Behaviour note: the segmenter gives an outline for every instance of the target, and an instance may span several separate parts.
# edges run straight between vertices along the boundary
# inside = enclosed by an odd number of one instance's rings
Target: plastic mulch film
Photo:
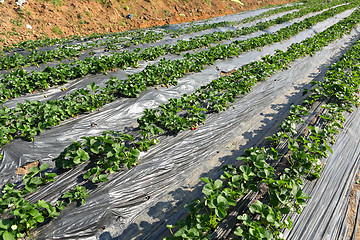
[[[184,40],[188,40],[189,38],[215,32],[221,32],[226,31],[235,30],[242,27],[247,27],[252,26],[259,22],[263,22],[298,10],[293,10],[291,11],[283,12],[275,15],[250,22],[230,27],[219,27],[192,33],[179,35],[179,38],[173,38],[168,34],[165,33],[163,39],[154,43],[149,43],[134,45],[124,48],[120,42],[118,45],[121,49],[116,51],[115,52],[132,51],[137,48],[143,49],[151,46],[155,46],[167,44],[172,45],[178,41],[179,39]],[[195,22],[191,24],[187,23],[183,23],[179,24],[169,25],[169,28],[174,29],[179,29],[193,25],[201,25],[201,23],[206,22],[213,23],[225,21],[239,21],[243,19],[266,12],[267,10],[263,9],[256,10],[224,16],[216,18],[206,21],[201,21]],[[107,52],[104,45],[93,48],[92,50],[94,55],[90,55],[88,50],[84,51],[77,59],[82,60],[87,57],[98,57],[104,55],[109,55],[115,53],[113,51]],[[36,66],[25,67],[26,70],[31,71],[31,70],[38,71],[43,70],[47,66],[53,67],[58,65],[58,61],[53,61],[55,62],[50,62]],[[56,45],[40,48],[39,47],[39,51],[47,51],[52,50],[64,45]],[[71,45],[88,44],[94,43],[97,41],[74,41],[74,43],[69,43],[70,47]],[[18,53],[25,56],[29,54],[29,51],[18,51]],[[0,70],[0,74],[7,73],[12,70]],[[159,33],[163,33],[163,30],[157,30],[155,29],[151,31]],[[100,42],[105,41],[109,38],[105,37],[99,40]],[[68,63],[73,61],[65,59],[61,62]],[[144,28],[144,33],[151,30],[145,29]],[[12,55],[12,52],[7,54]],[[270,8],[270,10],[275,8]]]
[[[266,135],[267,130],[278,124],[284,117],[292,104],[299,104],[302,94],[301,89],[310,87],[310,81],[326,71],[326,67],[333,63],[342,51],[358,38],[358,31],[354,30],[352,34],[335,42],[313,56],[298,60],[287,70],[276,74],[266,81],[257,85],[250,93],[236,101],[227,111],[209,116],[205,124],[195,131],[184,131],[175,136],[163,137],[160,143],[141,155],[139,165],[130,170],[126,170],[112,175],[109,182],[100,184],[91,193],[85,205],[76,207],[74,203],[65,209],[58,218],[36,230],[35,239],[79,239],[83,238],[94,239],[161,239],[169,233],[166,224],[174,224],[185,212],[183,205],[201,195],[201,185],[199,178],[203,176],[214,178],[221,175],[221,165],[234,163],[236,156],[241,154],[243,150],[254,145]],[[76,134],[90,131],[89,135],[97,134],[106,128],[119,129],[134,125],[136,117],[140,116],[144,107],[154,107],[169,98],[188,91],[192,92],[195,85],[188,87],[181,84],[184,80],[202,85],[219,75],[213,66],[202,72],[182,78],[178,87],[156,91],[149,90],[138,99],[122,100],[121,104],[115,103],[106,107],[99,112],[70,121],[41,135],[34,143],[27,143],[29,151],[33,145],[42,163],[51,160],[50,154],[55,155],[68,143],[67,139],[76,138]],[[77,184],[77,177],[86,165],[82,165],[61,175],[56,182],[43,187],[40,191],[32,196],[31,200],[43,199],[54,202],[62,193]],[[220,69],[224,66],[238,66],[246,62],[242,57],[229,59],[216,66]],[[262,49],[268,53],[280,48],[285,50],[292,39]],[[335,22],[335,17],[309,30],[308,34],[318,31],[327,24]],[[243,55],[256,57],[262,53],[255,51]],[[98,127],[92,129],[89,121],[97,121]],[[129,106],[125,109],[117,108],[124,105]],[[97,116],[106,113],[103,118]],[[128,120],[118,116],[122,114]],[[4,153],[10,153],[8,148]],[[298,36],[295,41],[300,41]],[[52,153],[47,152],[50,148]],[[52,142],[58,140],[57,144]],[[346,12],[342,16],[350,13]]]
[[[360,166],[360,110],[356,108],[354,112],[346,116],[347,120],[333,147],[333,153],[329,158],[325,159],[325,166],[320,179],[314,182],[306,183],[304,190],[311,198],[301,215],[297,216],[294,221],[294,225],[290,232],[285,232],[286,239],[297,240],[304,240],[349,239],[349,235],[347,221],[347,214],[350,192],[355,180],[356,173]]]
[[[69,83],[64,85],[67,89],[67,93],[71,93],[80,88],[85,88],[89,83],[94,82],[98,85],[103,86],[109,79],[109,77],[116,77],[120,79],[126,79],[128,74],[133,74],[141,71],[149,64],[154,64],[158,63],[160,59],[164,58],[170,60],[179,59],[183,57],[181,56],[173,54],[168,54],[155,61],[144,62],[140,62],[140,68],[129,68],[125,71],[119,70],[115,72],[109,72],[108,75],[89,75],[84,77],[69,81]],[[155,43],[138,45],[127,48],[126,51],[132,51],[137,48],[145,49],[151,46],[159,46],[167,44],[169,45],[173,45],[180,40],[188,40],[193,37],[209,33],[230,31],[238,28],[251,26],[258,22],[271,20],[289,13],[290,12],[282,13],[263,19],[236,27],[220,27],[190,34],[186,34],[182,35],[178,38],[165,37],[164,39]],[[56,99],[64,95],[60,88],[51,88],[43,93],[37,93],[20,97],[8,101],[3,105],[11,108],[15,107],[17,103],[21,103],[26,100],[35,101],[33,100],[46,101]],[[315,15],[319,13],[312,13],[298,19],[274,26],[265,31],[272,32],[289,25],[295,21],[298,21],[310,16]],[[237,40],[244,40],[261,35],[264,31],[259,31],[252,34],[242,36],[238,38],[233,38],[232,40],[224,41],[220,44],[228,44],[232,41]],[[55,67],[59,64],[56,62],[51,62],[38,68],[35,66],[27,67],[27,71],[42,71],[45,66]],[[105,52],[101,50],[95,50],[96,54],[95,56],[99,57],[103,55],[107,56],[113,54],[112,52]],[[78,59],[83,59],[90,56],[85,54]],[[43,98],[45,94],[48,98]],[[234,18],[236,16],[230,15]],[[63,62],[70,62],[66,60]],[[192,50],[187,52],[193,52]]]
[[[278,8],[278,6],[273,6],[275,7],[257,9],[250,11],[243,12],[212,18],[212,19],[196,21],[187,23],[183,23],[167,25],[161,26],[157,28],[153,28],[147,29],[149,28],[140,29],[140,31],[145,32],[150,31],[161,32],[165,29],[169,29],[174,30],[181,29],[192,26],[197,26],[202,25],[205,23],[209,24],[221,22],[226,21],[238,21],[250,17],[262,14],[263,13]],[[83,40],[77,40],[66,42],[66,45],[77,47],[75,46],[77,45],[89,43],[105,41],[113,38],[111,33],[107,36],[105,35],[101,37],[90,40]],[[50,46],[38,47],[38,50],[45,51],[52,50],[60,46],[62,46],[65,44],[57,44]],[[11,55],[15,52],[18,52],[19,54],[26,55],[30,53],[29,51],[20,49],[16,49],[12,51],[3,53],[6,55]],[[282,6],[301,5],[304,3],[289,3]],[[129,39],[129,37],[124,36],[123,39]],[[262,21],[262,19],[254,21],[255,22]],[[132,33],[132,30],[128,31]],[[138,47],[142,47],[139,44]]]
[[[141,116],[144,109],[149,108],[156,108],[159,104],[164,103],[170,98],[180,97],[183,94],[188,94],[203,85],[207,84],[219,76],[221,72],[227,72],[242,65],[261,58],[266,55],[275,53],[276,49],[285,50],[291,44],[312,36],[317,32],[321,31],[351,14],[352,10],[348,10],[336,16],[318,24],[312,28],[302,32],[288,40],[268,46],[262,48],[261,51],[257,50],[248,52],[241,55],[237,58],[233,58],[222,61],[218,61],[212,66],[206,67],[204,71],[186,76],[180,79],[178,85],[168,88],[162,88],[158,90],[153,89],[149,89],[142,93],[140,97],[135,99],[120,99],[101,108],[99,112],[90,113],[77,118],[64,121],[62,124],[49,130],[35,137],[33,142],[28,142],[17,139],[6,145],[2,149],[4,157],[0,165],[0,185],[7,183],[9,179],[16,178],[15,173],[17,168],[31,162],[40,160],[42,164],[46,162],[52,164],[51,160],[59,154],[64,148],[70,144],[72,140],[78,140],[81,136],[98,135],[107,130],[131,131],[132,127],[136,126],[136,119]],[[130,74],[141,71],[145,66],[143,66],[139,69],[130,69],[123,71],[111,72],[108,76],[100,75],[90,75],[84,78],[78,79],[66,85],[68,93],[70,93],[93,82],[100,84],[108,80],[110,76],[115,76],[119,78],[125,78],[126,74]],[[60,89],[54,88],[36,96],[28,96],[8,101],[5,105],[12,107],[17,103],[25,100],[23,99],[44,101],[44,95],[48,95],[48,99],[57,99],[62,93]],[[262,32],[245,36],[241,39],[245,39],[261,33]],[[277,31],[281,26],[274,26],[271,31]],[[286,25],[290,23],[283,23]]]

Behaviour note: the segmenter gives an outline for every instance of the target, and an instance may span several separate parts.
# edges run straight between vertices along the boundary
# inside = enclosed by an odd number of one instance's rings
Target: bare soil
[[[271,5],[293,2],[295,0],[242,0],[243,5],[229,0],[126,0],[30,0],[21,7],[17,6],[16,0],[5,0],[0,5],[0,47],[26,40],[35,39],[46,37],[55,38],[73,35],[89,35],[92,33],[108,33],[140,28],[200,20],[243,11]],[[133,15],[131,19],[126,18],[129,14]]]
[[[360,190],[360,182],[358,182],[358,180],[360,177],[360,168],[359,171],[355,179],[356,179],[356,181],[350,193],[350,199],[348,215],[348,220],[347,218],[349,229],[350,229],[349,234],[349,239],[350,239],[353,233],[355,226],[355,224],[356,214],[360,214],[357,211],[357,209],[359,202],[356,202],[356,195]],[[355,239],[360,239],[360,221],[358,221],[357,231],[355,237]]]
[[[34,161],[36,162],[33,162],[24,166],[18,168],[16,172],[19,175],[27,175],[29,173],[29,169],[32,167],[38,167],[39,165],[39,161]]]

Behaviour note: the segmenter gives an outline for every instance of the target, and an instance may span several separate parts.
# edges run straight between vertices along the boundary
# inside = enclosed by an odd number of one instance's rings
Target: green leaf
[[[81,162],[81,158],[78,156],[76,156],[73,160],[74,163],[76,164],[80,164]]]
[[[26,185],[25,188],[27,190],[30,192],[34,192],[37,191],[37,185],[33,184],[28,184],[30,185]]]
[[[195,228],[191,228],[188,232],[189,233],[193,236],[198,237],[200,236],[200,232]]]
[[[215,188],[218,189],[222,188],[223,184],[223,182],[219,179],[217,179],[214,183]]]
[[[10,228],[10,227],[12,223],[12,221],[8,219],[4,219],[0,220],[0,229],[5,229],[5,230]]]
[[[270,213],[270,214],[266,216],[266,220],[270,223],[274,223],[276,220],[276,219],[273,213]]]
[[[38,206],[43,208],[47,208],[48,206],[47,202],[46,202],[43,200],[39,200],[38,202]]]
[[[84,149],[79,148],[77,151],[77,155],[79,156],[81,160],[85,161],[89,159],[90,158],[88,153],[83,150]]]
[[[123,151],[124,147],[122,144],[118,143],[115,143],[114,142],[113,147],[116,153],[119,153]]]
[[[202,192],[206,195],[211,195],[213,191],[213,188],[211,183],[207,183],[209,184],[206,184],[203,188]]]
[[[92,183],[97,183],[98,181],[98,176],[96,176],[92,178]]]
[[[48,164],[44,164],[40,165],[40,169],[39,167],[40,171],[44,171],[50,167],[50,165]]]
[[[228,205],[228,201],[227,200],[224,196],[220,195],[217,197],[217,203],[223,205]]]
[[[109,176],[105,174],[101,174],[98,176],[99,180],[99,181],[104,182],[105,182],[109,181],[107,177]]]
[[[84,179],[88,179],[94,174],[90,171],[87,171],[83,176]]]
[[[249,222],[250,220],[250,216],[247,214],[245,213],[237,217],[238,220],[241,220],[245,222]]]
[[[15,236],[11,233],[7,231],[5,231],[2,236],[3,239],[6,240],[16,240]]]
[[[40,215],[36,217],[36,221],[40,223],[44,222],[44,217],[41,215]]]
[[[114,153],[110,151],[107,153],[107,158],[110,158],[114,156]]]
[[[38,173],[39,173],[39,169],[36,167],[31,167],[28,171],[34,175]]]
[[[49,178],[54,178],[58,175],[55,173],[45,173],[45,176]]]
[[[172,225],[166,225],[167,228],[170,229],[174,228],[176,226]]]
[[[208,177],[204,177],[199,179],[201,179],[201,180],[207,183],[209,183],[213,181]]]
[[[261,213],[263,208],[263,204],[259,201],[257,200],[256,202],[249,207],[250,212],[253,213]]]
[[[215,209],[215,214],[220,218],[224,218],[226,215],[226,211],[223,207],[219,207]]]
[[[97,147],[92,147],[91,146],[90,151],[96,154],[100,154],[98,153],[100,152],[98,147],[96,146]]]
[[[286,207],[281,208],[279,209],[282,214],[284,215],[289,213],[290,212],[290,208]]]
[[[261,237],[264,237],[269,240],[275,239],[274,238],[274,237],[272,233],[270,232],[272,231],[266,230],[261,235],[263,236]]]
[[[137,149],[131,149],[130,151],[133,156],[137,158],[139,157],[141,152]]]
[[[90,144],[91,146],[95,144],[97,141],[94,139],[90,139]]]
[[[32,178],[30,182],[32,184],[40,185],[43,184],[42,178],[38,177],[34,177],[36,178]]]
[[[182,228],[180,228],[174,235],[174,237],[181,237],[186,234],[184,227]]]
[[[41,214],[37,209],[33,209],[29,212],[30,214],[31,215],[36,218],[37,217],[41,215]]]
[[[234,232],[235,235],[239,236],[243,236],[243,229],[241,227],[237,227],[235,231]]]

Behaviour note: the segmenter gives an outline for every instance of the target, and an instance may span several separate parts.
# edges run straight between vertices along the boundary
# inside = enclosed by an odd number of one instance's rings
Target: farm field
[[[355,232],[358,222],[348,225],[348,219],[355,219],[359,199],[350,206],[350,190],[358,183],[357,174],[359,169],[360,103],[360,2],[356,0],[310,0],[234,14],[201,21],[106,34],[22,42],[3,47],[0,62],[0,182],[2,194],[0,200],[0,238],[5,239],[193,239],[359,239],[360,233]]]

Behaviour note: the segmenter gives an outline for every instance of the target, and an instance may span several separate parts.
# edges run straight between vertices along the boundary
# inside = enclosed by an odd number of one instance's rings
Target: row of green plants
[[[304,9],[298,12],[292,13],[276,19],[265,22],[261,22],[252,27],[245,27],[235,31],[229,31],[224,33],[220,32],[213,33],[193,38],[187,41],[183,40],[178,42],[174,45],[167,45],[147,48],[142,51],[138,47],[134,52],[130,53],[127,51],[109,56],[103,56],[99,58],[95,57],[86,58],[82,61],[78,60],[71,64],[61,64],[56,67],[47,67],[41,72],[28,72],[23,69],[18,69],[11,73],[4,75],[0,81],[1,83],[0,88],[2,101],[20,96],[21,94],[34,92],[37,89],[45,89],[53,85],[57,85],[65,83],[70,79],[80,77],[90,73],[105,72],[117,68],[136,67],[139,61],[147,61],[154,60],[160,56],[170,53],[178,53],[203,47],[208,47],[213,43],[251,33],[259,30],[263,30],[273,25],[285,22],[295,18],[303,16],[308,13],[323,10],[328,5],[318,5]],[[18,61],[13,61],[13,63]]]
[[[186,73],[193,72],[200,72],[205,66],[214,64],[216,60],[225,59],[232,57],[237,56],[246,51],[284,40],[314,25],[319,22],[324,20],[348,9],[350,9],[358,5],[355,1],[354,3],[327,10],[315,16],[306,19],[302,21],[283,28],[272,34],[266,33],[254,38],[243,40],[236,40],[229,44],[217,45],[206,50],[193,53],[186,53],[182,59],[176,60],[165,60],[163,59],[156,65],[149,64],[143,71],[129,76],[128,79],[120,80],[116,78],[112,78],[111,81],[107,82],[106,90],[116,95],[128,97],[136,97],[148,87],[159,85],[176,85],[178,78],[183,77]]]
[[[342,21],[343,25],[336,25],[328,29],[322,33],[312,38],[307,39],[300,43],[292,44],[286,52],[279,51],[273,56],[265,56],[261,62],[253,62],[242,67],[229,76],[224,76],[213,81],[209,84],[200,88],[190,95],[184,95],[180,98],[170,99],[168,103],[160,105],[158,109],[149,109],[145,111],[143,116],[138,121],[140,127],[144,127],[150,124],[154,124],[160,128],[173,133],[178,133],[179,131],[191,128],[195,128],[200,124],[204,122],[206,118],[206,114],[223,111],[232,103],[237,96],[247,93],[258,82],[264,80],[278,70],[287,68],[289,64],[299,57],[316,52],[329,43],[340,37],[339,33],[344,33],[343,31],[349,31],[358,23],[358,17],[353,17],[346,20]]]
[[[82,176],[86,182],[90,180],[94,183],[106,181],[109,174],[118,170],[121,165],[125,165],[129,167],[136,165],[136,161],[141,151],[145,151],[153,145],[157,143],[156,137],[165,132],[154,124],[147,124],[146,126],[142,126],[138,138],[131,135],[118,132],[105,132],[100,136],[84,137],[82,142],[75,142],[67,148],[55,160],[56,166],[61,169],[67,169],[90,160],[91,164],[88,167],[88,171]],[[3,239],[13,239],[24,236],[25,234],[30,235],[30,230],[46,220],[56,217],[61,210],[71,201],[76,201],[82,204],[87,195],[86,189],[78,185],[72,190],[64,194],[61,200],[54,206],[41,200],[36,203],[31,203],[25,199],[27,194],[31,192],[35,192],[40,186],[49,182],[53,181],[56,176],[52,173],[45,172],[48,166],[41,165],[39,168],[32,168],[29,174],[23,178],[24,187],[20,189],[9,183],[4,187],[0,201],[3,215],[0,225],[1,235]],[[313,44],[315,37],[323,40],[318,42],[323,46],[347,33],[355,24],[359,22],[359,11],[355,11],[351,16],[312,38],[310,38],[301,43],[292,45],[299,45],[299,49],[283,53],[283,56],[293,55],[300,57],[306,54],[310,54],[322,47],[320,46],[309,49]],[[245,75],[251,75],[255,76],[262,70],[261,65],[257,65],[258,69],[249,70]],[[217,214],[223,214],[224,210],[220,209]],[[264,174],[271,175],[271,173],[264,170]],[[219,184],[218,180],[214,185],[217,188]],[[220,196],[219,201],[224,200]],[[266,65],[265,60],[261,61]],[[259,165],[264,164],[260,161]],[[270,59],[269,56],[264,59]],[[314,128],[315,132],[319,130]],[[300,195],[297,199],[301,199]]]
[[[22,104],[18,104],[15,109],[1,108],[0,127],[2,137],[0,141],[0,145],[3,145],[15,138],[22,138],[30,140],[35,136],[44,131],[48,128],[59,124],[64,120],[86,112],[93,111],[110,102],[114,101],[117,95],[129,97],[135,97],[148,86],[152,86],[160,84],[177,84],[176,79],[184,75],[186,71],[199,71],[200,65],[189,65],[195,63],[191,59],[187,61],[174,61],[162,62],[157,66],[153,65],[153,69],[147,68],[142,72],[131,76],[127,81],[119,82],[117,78],[112,78],[104,89],[99,89],[99,87],[93,83],[89,85],[87,89],[80,89],[60,99],[43,102],[37,101],[27,101]],[[192,106],[191,114],[187,117],[182,118],[174,114],[173,119],[172,130],[168,123],[162,123],[162,128],[170,129],[175,132],[188,128],[187,124],[191,124],[195,127],[204,120],[203,114],[200,113],[204,107],[197,108],[200,103],[196,104],[192,102],[191,98],[186,99],[183,97],[174,101]],[[236,48],[229,49],[225,46],[220,48],[213,48],[212,53],[219,58],[225,55],[224,52],[230,50],[230,55],[238,54],[244,49]],[[207,106],[208,111],[220,111],[224,107],[222,103],[228,96],[212,96],[219,101]],[[304,28],[309,26],[306,20],[304,20],[304,26],[296,28],[295,33]],[[198,59],[204,61],[203,57],[208,57],[196,53]],[[201,96],[206,99],[206,94],[209,96],[214,94],[204,92]],[[328,10],[337,12],[340,9],[348,9],[344,6],[333,10]],[[162,82],[163,76],[168,77],[168,82]],[[202,63],[202,65],[209,64],[214,60],[210,60]],[[254,45],[248,44],[247,49],[251,49]],[[320,20],[327,16],[325,12],[323,17],[317,18]],[[261,77],[266,77],[269,73],[264,73]],[[196,67],[195,70],[190,69],[191,66]],[[276,39],[276,41],[280,41],[283,37]],[[175,69],[169,69],[169,62],[171,67]],[[190,123],[186,118],[192,119]],[[285,37],[290,36],[285,33]],[[220,79],[219,82],[226,81]],[[315,24],[314,20],[311,24]]]
[[[118,44],[125,41],[134,40],[134,43],[138,42],[139,43],[147,43],[149,40],[142,40],[142,36],[147,36],[147,31],[150,31],[153,35],[152,29],[156,28],[149,28],[151,29],[146,29],[127,31],[123,32],[106,34],[94,33],[88,36],[77,36],[77,35],[60,38],[54,38],[52,39],[48,37],[40,39],[34,40],[29,40],[14,44],[10,46],[6,46],[2,49],[1,53],[23,50],[32,51],[36,50],[40,47],[60,46],[65,47],[63,46],[72,47],[76,41],[80,42],[89,41],[93,41],[98,43],[101,45],[107,45],[109,41],[116,39]],[[90,47],[94,45],[89,44]]]
[[[70,190],[61,195],[58,201],[53,205],[43,200],[33,201],[29,201],[29,195],[37,191],[41,191],[41,186],[55,181],[57,174],[49,169],[49,164],[43,164],[38,167],[33,167],[29,169],[29,173],[24,176],[20,185],[16,185],[11,183],[6,184],[1,191],[0,204],[0,212],[1,216],[0,225],[0,239],[9,240],[13,240],[27,236],[32,237],[30,231],[40,224],[43,224],[51,219],[56,218],[67,205],[74,202],[78,205],[85,204],[85,199],[89,196],[87,189],[84,185],[89,182],[96,183],[108,181],[109,174],[116,172],[125,165],[129,168],[135,166],[141,151],[147,151],[150,147],[158,142],[156,137],[161,129],[152,129],[140,131],[140,136],[136,138],[132,135],[119,132],[104,131],[101,136],[82,137],[82,142],[75,142],[71,145],[54,160],[57,168],[67,170],[74,166],[82,163],[86,161],[91,161],[91,164],[86,167],[87,171],[80,177],[83,179],[82,184],[77,185]]]
[[[291,5],[286,4],[284,4],[288,6],[278,7],[267,11],[260,14],[249,17],[241,21],[238,22],[240,23],[247,23],[258,20],[262,18],[269,17],[275,14],[281,13],[287,11],[291,11],[295,10],[300,9],[305,6],[313,5],[318,4],[323,4],[324,2],[325,1],[312,0],[308,1],[299,1],[291,3]],[[271,7],[271,5],[268,6]]]
[[[250,192],[257,192],[261,189],[266,189],[266,194],[257,200],[237,218],[240,226],[235,229],[234,234],[249,240],[262,239],[282,239],[281,229],[291,229],[292,223],[290,217],[284,217],[292,211],[300,214],[309,197],[301,190],[303,186],[303,179],[311,177],[313,179],[319,177],[322,169],[321,159],[327,156],[327,151],[332,152],[327,142],[338,131],[338,127],[343,122],[338,119],[339,112],[335,111],[326,113],[328,120],[323,122],[327,127],[321,128],[308,125],[309,135],[297,137],[285,129],[281,133],[281,141],[288,141],[289,155],[281,154],[276,148],[252,148],[245,150],[244,156],[236,159],[242,162],[240,166],[228,165],[223,167],[224,172],[219,179],[201,178],[206,183],[202,191],[204,195],[204,200],[197,199],[184,206],[189,214],[186,219],[174,225],[168,225],[169,229],[177,229],[177,231],[170,230],[174,236],[166,239],[211,239],[213,231],[228,214],[232,207],[236,206]],[[307,108],[303,109],[303,106],[294,106],[293,112],[300,110],[301,113],[291,114],[287,120],[296,125],[302,122],[301,116],[307,116]],[[286,167],[280,172],[276,167],[279,161],[285,162]],[[326,109],[334,107],[330,104],[322,106]]]
[[[209,23],[200,24],[196,25],[191,25],[188,27],[174,30],[172,34],[171,33],[172,37],[176,37],[180,35],[181,34],[188,34],[190,33],[202,31],[214,28],[223,27],[231,27],[239,25],[244,23],[248,23],[254,21],[267,17],[280,13],[288,11],[296,10],[304,8],[315,4],[319,4],[319,1],[315,0],[316,1],[312,1],[311,5],[310,5],[308,1],[303,4],[295,4],[287,6],[279,7],[276,8],[254,16],[248,17],[244,19],[237,21],[223,21],[209,24]]]
[[[11,183],[6,184],[2,190],[0,201],[0,213],[2,218],[0,221],[0,238],[4,240],[14,240],[22,238],[26,236],[31,236],[30,231],[38,225],[50,219],[55,218],[59,215],[60,211],[64,209],[69,203],[74,202],[78,204],[85,204],[85,199],[88,195],[86,188],[78,185],[65,193],[61,197],[54,206],[44,200],[40,200],[35,203],[33,203],[26,199],[29,194],[37,191],[39,187],[46,184],[46,183],[55,181],[56,173],[46,172],[50,165],[44,164],[38,167],[33,167],[29,169],[29,173],[22,178],[23,186],[20,188]]]
[[[248,240],[269,239],[267,240],[282,239],[281,229],[291,229],[292,225],[290,217],[286,217],[291,211],[300,214],[309,198],[302,190],[304,179],[312,180],[319,178],[323,168],[321,160],[328,157],[328,152],[333,153],[328,142],[334,142],[334,137],[344,125],[344,112],[352,112],[354,106],[358,107],[360,100],[359,96],[360,82],[359,76],[360,72],[359,64],[360,60],[358,53],[360,49],[360,41],[357,41],[353,47],[335,64],[327,71],[324,81],[314,82],[317,86],[312,89],[312,94],[304,100],[302,105],[292,106],[289,115],[280,125],[281,130],[272,136],[267,138],[274,147],[262,148],[251,148],[246,150],[243,157],[237,158],[242,164],[223,166],[224,172],[219,179],[201,178],[205,183],[202,191],[204,195],[202,199],[193,200],[190,204],[185,205],[188,214],[185,220],[180,221],[175,225],[167,225],[173,236],[166,239],[211,239],[213,231],[228,214],[232,207],[237,205],[250,192],[257,192],[261,189],[266,189],[266,194],[252,203],[250,207],[237,217],[238,221],[234,234]],[[325,111],[319,115],[318,124],[307,126],[308,133],[298,132],[296,127],[305,123],[304,118],[308,117],[311,107],[319,102],[325,104],[321,106]],[[281,152],[279,148],[274,148],[281,143],[287,143],[287,152]],[[279,162],[287,164],[279,171],[276,167]]]
[[[140,30],[127,31],[119,33],[102,34],[98,33],[94,33],[88,36],[83,37],[74,35],[69,37],[57,38],[52,39],[47,37],[42,39],[22,41],[22,42],[9,46],[5,46],[2,50],[7,52],[12,51],[16,49],[30,50],[35,50],[39,47],[51,46],[56,45],[67,44],[71,43],[75,41],[84,41],[95,40],[105,38],[120,38],[133,37],[134,43],[142,41],[142,37],[148,29],[138,29]],[[304,4],[296,4],[289,6],[278,7],[275,9],[270,10],[258,15],[244,19],[244,20],[232,22],[220,22],[211,24],[207,23],[197,25],[193,24],[186,28],[173,30],[169,29],[167,25],[160,27],[154,27],[149,29],[158,30],[164,30],[161,34],[166,33],[172,33],[172,37],[177,37],[182,34],[184,34],[201,31],[213,28],[230,26],[234,26],[242,23],[254,21],[259,19],[283,12],[288,11],[299,9],[304,7],[308,5],[306,1]],[[319,2],[317,0],[312,2],[312,4]]]
[[[39,50],[35,50],[31,51],[29,55],[23,55],[16,52],[14,54],[2,57],[0,60],[0,70],[15,68],[25,67],[33,64],[39,66],[39,64],[43,64],[48,62],[64,60],[65,58],[70,60],[79,57],[85,50],[90,50],[104,46],[105,51],[116,50],[120,49],[119,43],[126,41],[123,37],[116,36],[112,36],[112,38],[104,40],[98,40],[81,44],[74,45],[70,44],[63,45],[52,50],[45,51]],[[142,43],[150,43],[155,42],[163,38],[164,34],[160,33],[156,33],[153,31],[148,31],[146,32],[133,32],[131,39],[127,41],[126,46]],[[94,52],[89,52],[90,55],[94,55]]]
[[[177,78],[181,77],[187,72],[193,72],[200,71],[204,65],[211,64],[215,60],[239,54],[243,51],[282,40],[326,18],[351,7],[352,6],[346,5],[326,11],[319,15],[306,19],[299,23],[280,30],[275,34],[265,34],[257,38],[238,42],[228,45],[221,45],[212,48],[204,54],[201,52],[187,55],[187,59],[171,61],[161,61],[158,66],[153,65],[146,67],[144,71],[130,76],[127,80],[121,81],[113,77],[102,90],[92,82],[87,89],[80,89],[60,99],[43,102],[37,101],[26,101],[13,109],[1,108],[0,124],[1,136],[0,145],[4,145],[15,138],[22,138],[30,140],[41,132],[48,128],[59,124],[64,120],[86,112],[93,111],[114,100],[118,97],[136,97],[149,86],[164,84],[177,84]],[[178,104],[184,116],[173,113],[171,120],[160,120],[164,116],[169,117],[168,112],[164,113],[155,119],[155,113],[152,121],[156,124],[175,133],[190,126],[195,127],[205,120],[203,112],[221,111],[236,94],[245,91],[238,87],[236,81],[230,85],[235,87],[234,92],[226,91],[220,95],[216,92],[229,88],[226,78],[217,79],[217,87],[209,86],[210,90],[203,88],[194,94],[199,94],[199,101],[184,96],[180,99],[169,100]],[[270,69],[274,67],[279,68],[278,62],[273,63],[253,63],[254,67],[249,64],[248,69],[261,78],[265,78],[275,70],[266,70],[266,66]],[[256,81],[241,82],[248,90]],[[151,109],[144,117],[144,124],[150,121]],[[254,42],[261,42],[254,46]],[[165,108],[161,105],[160,109]]]
[[[121,48],[118,44],[126,41],[121,47],[127,47],[141,43],[151,43],[164,38],[164,32],[145,31],[131,31],[128,37],[132,37],[128,42],[125,37],[126,33],[115,33],[110,35],[107,40],[97,40],[83,44],[73,45],[69,43],[57,48],[53,50],[45,51],[32,50],[29,54],[25,56],[15,52],[13,55],[5,56],[0,60],[0,70],[7,69],[16,68],[30,65],[31,64],[37,64],[35,65],[57,60],[61,60],[65,58],[70,59],[80,56],[83,51],[96,48],[96,47],[105,46],[105,51],[118,50]],[[281,12],[297,9],[302,9],[310,4],[294,5],[274,9],[252,17],[247,18],[243,20],[232,22],[220,22],[211,24],[207,24],[191,26],[187,28],[174,31],[174,35],[178,36],[182,34],[205,30],[211,28],[231,26],[238,25],[243,22],[248,22],[252,21]],[[323,8],[333,6],[342,3],[347,1],[337,1],[328,5],[320,4],[316,4],[323,6],[319,9],[325,9]],[[266,25],[262,27],[260,22],[258,30],[266,29]],[[310,5],[314,7],[314,4]]]
[[[143,116],[138,119],[140,135],[147,139],[153,138],[161,134],[170,134],[177,133],[182,130],[190,129],[194,129],[205,120],[207,114],[224,111],[234,99],[250,91],[252,86],[258,82],[266,80],[269,76],[277,71],[287,68],[291,62],[301,57],[313,54],[350,31],[360,20],[359,14],[360,10],[356,10],[352,15],[313,37],[305,40],[300,43],[292,44],[286,52],[278,51],[274,56],[266,56],[260,61],[256,61],[243,66],[229,76],[224,76],[214,80],[207,85],[201,87],[192,94],[184,95],[180,98],[170,99],[167,104],[160,105],[158,109],[147,109],[143,111]],[[64,157],[70,151],[74,154],[78,149],[82,149],[90,154],[91,150],[86,143],[75,142],[66,149],[56,160],[57,165],[59,168],[64,164],[71,167],[75,165],[72,157],[68,158]],[[213,108],[212,106],[222,103],[222,108]],[[221,101],[213,96],[224,97]]]

